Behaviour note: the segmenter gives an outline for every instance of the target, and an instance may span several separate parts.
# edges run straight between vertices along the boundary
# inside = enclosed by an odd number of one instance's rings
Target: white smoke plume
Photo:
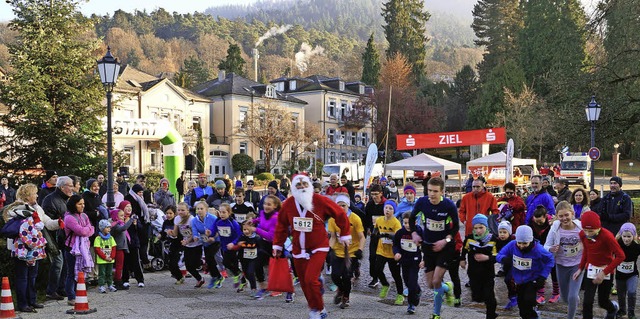
[[[285,25],[278,27],[273,27],[270,29],[264,34],[259,38],[254,47],[258,47],[265,40],[279,34],[282,34],[289,30],[292,26],[293,25],[287,24],[289,25]]]
[[[316,46],[313,50],[309,43],[303,42],[301,46],[300,51],[295,54],[296,65],[299,71],[303,73],[307,71],[308,66],[308,62],[312,56],[316,55],[320,55],[324,53],[324,48],[320,46]]]

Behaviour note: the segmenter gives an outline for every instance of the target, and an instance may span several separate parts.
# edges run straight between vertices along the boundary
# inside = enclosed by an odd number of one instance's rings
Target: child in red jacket
[[[594,211],[588,211],[582,214],[581,219],[583,229],[579,235],[584,248],[579,270],[574,273],[573,280],[577,280],[584,272],[588,280],[584,280],[583,319],[593,319],[593,306],[596,290],[598,293],[598,303],[600,307],[607,310],[606,319],[614,319],[619,309],[618,302],[609,300],[609,296],[613,282],[612,275],[618,265],[622,263],[625,259],[625,255],[622,249],[617,242],[613,234],[606,229],[602,228],[599,216]]]

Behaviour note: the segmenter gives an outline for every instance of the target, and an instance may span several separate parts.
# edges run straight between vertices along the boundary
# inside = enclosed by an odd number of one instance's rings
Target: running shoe
[[[274,291],[270,293],[270,296],[273,297],[277,297],[282,295],[282,292],[276,292]]]
[[[409,304],[407,309],[407,313],[410,314],[415,314],[416,310],[416,307],[413,305]]]
[[[544,296],[541,295],[536,298],[536,302],[539,304],[545,304],[546,300]]]
[[[448,290],[446,293],[445,301],[448,306],[454,306],[455,300],[453,283],[449,281],[447,282],[445,282],[445,284],[448,288]]]
[[[288,292],[287,292],[285,296],[285,301],[286,303],[290,303],[294,302],[294,293]]]
[[[204,277],[203,279],[202,279],[199,281],[197,283],[194,287],[194,288],[198,288],[202,287],[205,283]]]
[[[100,293],[107,293],[107,289],[106,286],[99,286],[98,289]]]
[[[517,298],[517,297],[513,296],[515,297],[510,297],[510,301],[505,305],[504,309],[506,310],[510,310],[518,305]]]
[[[370,283],[369,282],[368,287],[374,289],[380,284],[378,280],[376,279],[372,279]]]
[[[114,292],[118,291],[117,290],[117,289],[114,285],[110,285],[112,286],[109,286],[109,291]]]
[[[398,294],[395,300],[394,304],[397,305],[403,305],[405,299],[403,295],[402,294]]]
[[[257,300],[263,300],[267,292],[266,289],[261,289],[257,291],[253,297],[253,298]]]
[[[389,290],[390,286],[385,286],[383,285],[380,291],[379,296],[381,299],[385,299],[387,297]]]
[[[547,301],[550,303],[555,303],[559,301],[560,297],[560,295],[559,294],[555,294]]]
[[[343,296],[342,301],[339,307],[342,309],[344,309],[350,306],[350,304],[349,297],[344,297]]]
[[[179,279],[175,282],[175,285],[180,285],[184,284],[185,278],[186,277],[183,277]]]

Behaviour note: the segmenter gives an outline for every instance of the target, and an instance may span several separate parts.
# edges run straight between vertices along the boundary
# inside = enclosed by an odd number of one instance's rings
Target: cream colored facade
[[[338,78],[330,78],[318,75],[305,78],[282,78],[270,81],[276,86],[277,90],[291,96],[295,97],[308,103],[305,113],[305,120],[318,124],[323,135],[318,144],[316,158],[327,164],[350,161],[365,161],[369,144],[375,141],[375,135],[373,131],[372,121],[368,121],[363,127],[353,127],[345,120],[360,97],[371,92],[372,88],[366,86],[360,82],[347,83]]]
[[[182,136],[184,140],[184,154],[196,154],[196,127],[201,126],[204,139],[205,161],[209,152],[209,144],[207,140],[210,130],[210,101],[206,98],[197,95],[175,85],[167,79],[160,79],[156,77],[142,72],[130,66],[123,66],[117,85],[114,90],[112,119],[163,119],[169,121]],[[163,171],[162,148],[158,140],[138,140],[114,139],[114,150],[123,152],[125,156],[125,164],[129,169],[129,175],[141,173],[151,170]],[[117,171],[118,167],[113,168]]]

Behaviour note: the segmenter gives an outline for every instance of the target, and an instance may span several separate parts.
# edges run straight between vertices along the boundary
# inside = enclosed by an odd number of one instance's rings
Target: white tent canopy
[[[448,170],[461,170],[461,164],[433,156],[425,153],[421,153],[413,157],[390,163],[385,165],[385,171],[398,170],[412,170],[435,171],[440,171],[443,173]]]
[[[501,151],[496,153],[490,154],[486,156],[467,162],[467,167],[474,167],[497,166],[506,166],[506,160],[507,156],[505,152]],[[536,159],[522,159],[514,157],[512,162],[513,166],[517,166],[530,165],[536,167]]]

